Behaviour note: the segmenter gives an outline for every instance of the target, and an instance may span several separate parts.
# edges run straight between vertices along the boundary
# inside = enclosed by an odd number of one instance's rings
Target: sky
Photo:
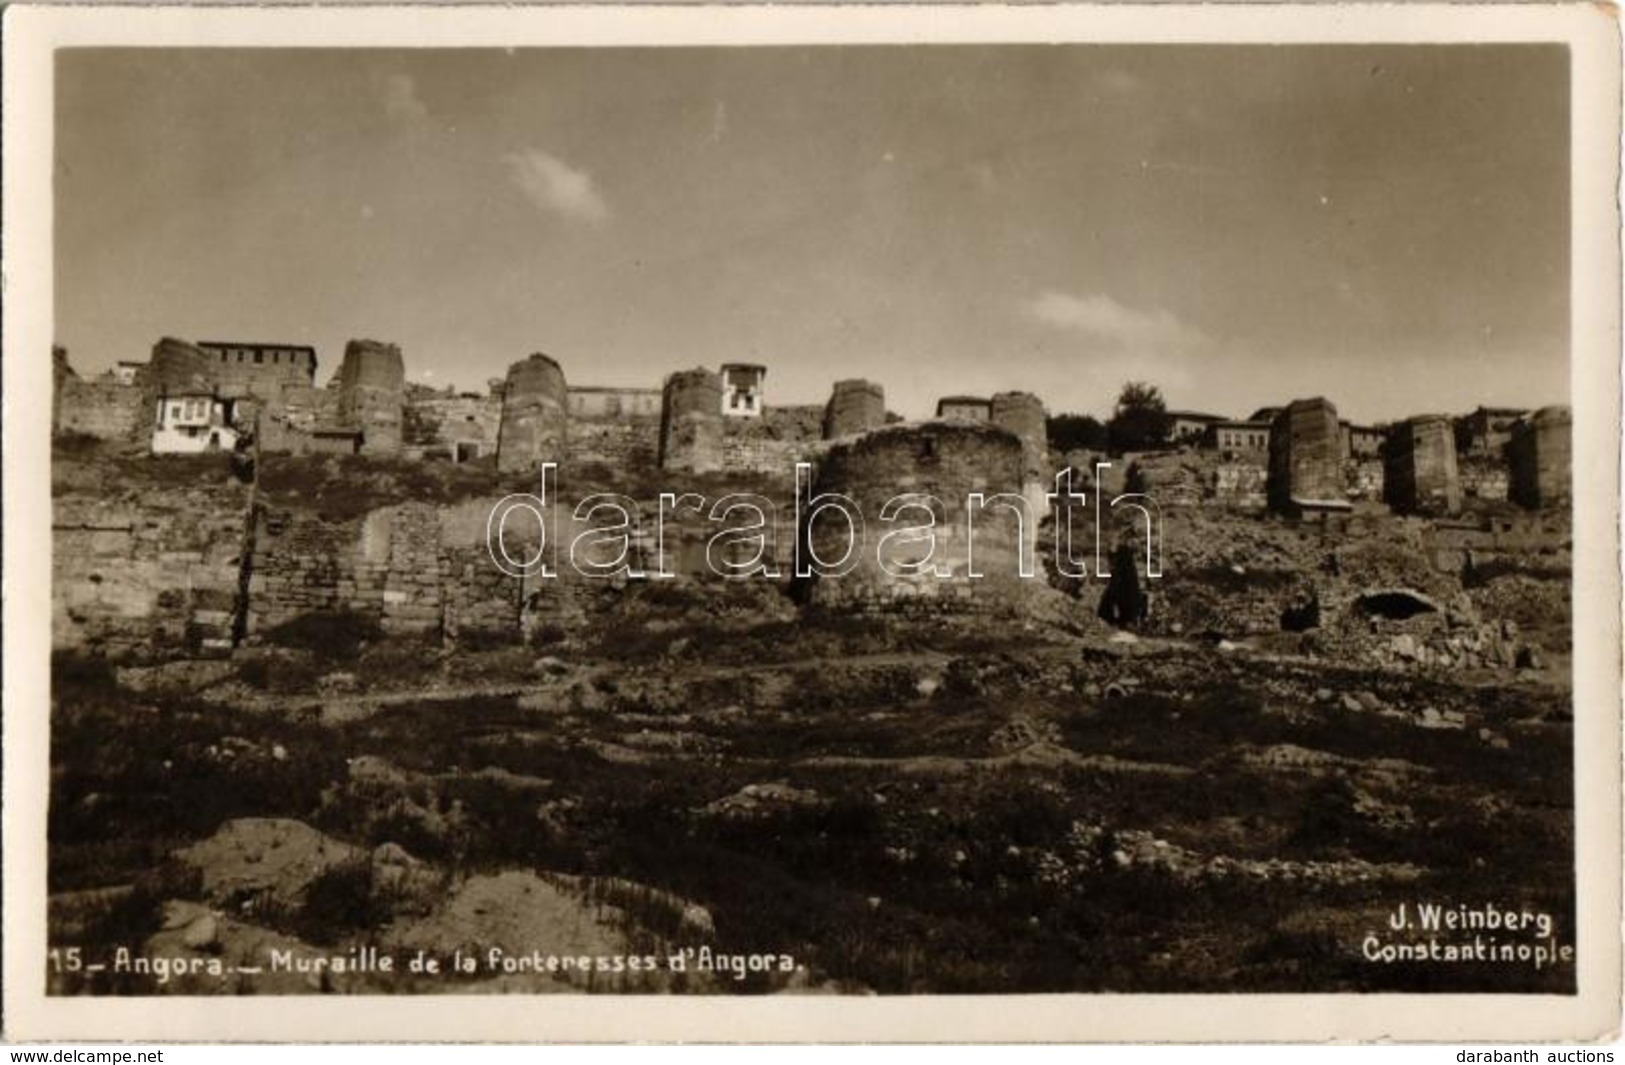
[[[412,381],[474,390],[535,350],[558,358],[571,384],[657,386],[669,371],[739,360],[766,364],[768,403],[823,403],[837,378],[874,378],[897,413],[926,418],[941,395],[1029,389],[1054,412],[1108,414],[1124,381],[1155,383],[1172,407],[1236,416],[1297,397],[1324,395],[1355,421],[1569,400],[1569,119],[1567,51],[1553,45],[1269,46],[981,45],[479,50],[95,49],[58,52],[55,163],[56,336],[82,374],[146,357],[159,336],[314,344],[325,382],[352,337],[399,343]]]

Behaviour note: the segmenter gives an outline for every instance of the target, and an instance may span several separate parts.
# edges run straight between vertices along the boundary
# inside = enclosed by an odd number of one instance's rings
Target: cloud
[[[595,186],[591,174],[574,168],[550,153],[535,147],[503,156],[512,181],[539,210],[577,221],[597,223],[606,219],[610,213],[608,205]]]
[[[410,123],[421,121],[428,117],[428,110],[425,104],[418,98],[415,81],[412,76],[404,73],[396,73],[383,76],[378,82],[378,91],[386,117],[395,122]]]
[[[1030,318],[1051,327],[1081,333],[1107,347],[1129,351],[1160,351],[1183,350],[1201,346],[1207,339],[1201,331],[1185,324],[1165,308],[1144,311],[1128,307],[1106,294],[1073,295],[1047,290],[1024,303],[1024,310]]]

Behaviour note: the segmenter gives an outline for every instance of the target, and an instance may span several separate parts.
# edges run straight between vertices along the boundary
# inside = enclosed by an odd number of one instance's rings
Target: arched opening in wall
[[[1280,626],[1283,631],[1299,633],[1319,629],[1321,622],[1321,608],[1318,596],[1312,594],[1307,599],[1292,603],[1283,609],[1280,620]]]
[[[1356,601],[1356,606],[1364,615],[1391,620],[1405,620],[1420,614],[1438,612],[1439,606],[1423,594],[1406,589],[1383,589],[1364,593]]]

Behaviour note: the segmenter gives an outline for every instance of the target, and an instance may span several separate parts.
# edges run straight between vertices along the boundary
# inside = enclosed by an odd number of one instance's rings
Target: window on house
[[[263,352],[255,351],[254,356],[254,363],[258,365],[263,363]]]

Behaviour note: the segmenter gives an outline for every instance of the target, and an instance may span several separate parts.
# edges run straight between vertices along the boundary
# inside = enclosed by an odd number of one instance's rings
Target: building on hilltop
[[[1170,421],[1169,438],[1171,443],[1198,445],[1206,437],[1209,426],[1230,421],[1222,416],[1200,412],[1182,411],[1171,411],[1166,413]]]
[[[1458,453],[1462,455],[1501,457],[1516,431],[1518,424],[1530,415],[1529,409],[1479,406],[1471,413],[1455,420],[1455,440]]]
[[[662,389],[638,387],[569,386],[567,394],[568,413],[572,418],[593,419],[610,419],[624,417],[660,417]]]
[[[191,454],[214,451],[230,451],[236,446],[237,432],[232,423],[232,402],[215,395],[212,390],[185,389],[165,395],[157,401],[150,448],[154,454]]]
[[[1252,420],[1246,421],[1221,420],[1207,425],[1202,440],[1202,447],[1230,455],[1242,454],[1251,452],[1264,453],[1269,451],[1271,426],[1269,422]]]
[[[1343,440],[1343,450],[1345,458],[1354,460],[1379,458],[1382,454],[1385,440],[1388,434],[1388,426],[1358,426],[1345,421],[1340,421],[1340,430]]]
[[[766,372],[765,366],[745,363],[725,363],[720,368],[722,383],[722,398],[721,411],[725,416],[734,417],[756,418],[761,416],[764,404],[764,384]]]
[[[315,348],[307,345],[235,341],[201,341],[195,346],[213,360],[215,377],[221,395],[229,397],[252,394],[273,399],[284,385],[308,386],[314,383],[318,362]]]
[[[936,409],[936,418],[947,420],[985,422],[991,419],[991,400],[987,398],[962,395],[939,398]]]

